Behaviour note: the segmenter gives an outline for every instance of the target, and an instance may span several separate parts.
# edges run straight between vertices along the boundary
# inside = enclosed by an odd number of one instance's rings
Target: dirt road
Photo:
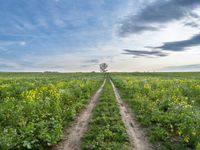
[[[66,130],[64,134],[64,138],[59,142],[57,146],[56,146],[51,150],[78,150],[80,149],[81,137],[82,137],[84,132],[87,130],[87,126],[91,116],[91,113],[94,107],[95,107],[100,95],[103,88],[105,84],[106,80],[105,79],[103,83],[101,86],[97,91],[95,94],[91,99],[89,103],[86,107],[87,108],[83,110],[76,119],[72,125],[72,127],[67,129]]]
[[[131,144],[132,145],[134,150],[152,150],[153,148],[151,144],[149,143],[147,138],[144,133],[144,132],[137,122],[136,121],[134,115],[130,110],[124,103],[121,99],[121,98],[115,86],[111,80],[110,81],[112,85],[113,89],[113,90],[115,94],[116,100],[120,109],[120,114],[122,118],[122,120],[126,128],[127,132],[128,133]]]

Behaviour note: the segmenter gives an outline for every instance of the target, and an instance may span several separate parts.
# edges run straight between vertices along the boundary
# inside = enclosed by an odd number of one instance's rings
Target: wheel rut
[[[88,124],[90,119],[93,108],[95,107],[101,93],[106,81],[106,78],[101,86],[94,95],[91,99],[89,103],[86,107],[78,116],[75,120],[71,127],[66,129],[66,130],[64,133],[64,137],[56,146],[51,149],[54,150],[80,150],[80,147],[81,139],[84,133],[87,129]]]
[[[127,133],[128,133],[131,145],[134,150],[153,150],[153,146],[149,143],[148,139],[145,135],[143,130],[139,125],[136,120],[133,113],[125,104],[122,100],[113,82],[110,79],[111,84],[113,88],[113,90],[115,94],[116,100],[118,104],[120,110],[120,114],[122,118],[122,120],[126,128]]]

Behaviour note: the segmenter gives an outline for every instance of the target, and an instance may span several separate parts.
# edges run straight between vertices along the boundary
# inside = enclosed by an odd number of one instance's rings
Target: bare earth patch
[[[113,90],[115,94],[116,99],[120,109],[120,114],[122,118],[122,120],[125,126],[130,139],[131,145],[132,145],[134,150],[152,150],[153,148],[153,147],[149,142],[142,129],[136,121],[136,120],[133,113],[124,103],[121,99],[121,98],[115,86],[111,80],[110,81],[112,85],[113,89]]]
[[[91,115],[91,113],[94,107],[95,107],[98,100],[101,92],[105,84],[106,80],[105,79],[103,83],[101,86],[97,91],[93,97],[92,96],[91,100],[87,106],[78,116],[75,120],[71,127],[67,129],[66,130],[64,133],[64,138],[59,142],[57,146],[53,147],[52,150],[79,150],[80,148],[81,139],[83,135],[83,133],[87,130],[87,126],[89,122]]]

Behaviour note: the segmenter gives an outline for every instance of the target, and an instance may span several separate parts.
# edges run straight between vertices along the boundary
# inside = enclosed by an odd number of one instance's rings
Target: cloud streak
[[[194,28],[198,28],[199,30],[200,26],[198,23],[194,22],[188,22],[183,25],[188,26]]]
[[[139,50],[133,50],[125,49],[123,54],[132,55],[135,57],[163,57],[168,56],[168,54],[160,51],[153,51]]]
[[[83,63],[92,64],[98,64],[99,63],[99,59],[90,59],[92,60],[87,60]]]
[[[192,65],[188,65],[176,66],[170,66],[159,69],[162,71],[200,71],[200,64],[190,64]]]
[[[186,48],[194,47],[195,46],[199,46],[200,44],[200,33],[195,35],[189,39],[180,41],[167,42],[165,43],[161,46],[157,47],[152,47],[154,48],[163,49],[161,50],[176,51],[182,51],[186,50]]]
[[[193,12],[192,11],[199,6],[200,6],[200,1],[198,0],[161,0],[163,1],[158,0],[152,3],[151,3],[142,9],[136,14],[130,15],[124,20],[122,22],[119,28],[119,36],[126,36],[130,34],[136,34],[145,31],[154,31],[160,29],[160,27],[165,26],[166,23],[171,22],[176,20],[180,20],[187,17],[198,17],[198,15]]]

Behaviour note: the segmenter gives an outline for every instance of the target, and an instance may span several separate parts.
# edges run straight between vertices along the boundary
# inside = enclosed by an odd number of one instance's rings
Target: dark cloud
[[[200,71],[200,64],[191,64],[193,65],[189,65],[175,66],[171,66],[165,67],[159,70],[164,71]]]
[[[168,54],[160,51],[152,51],[138,50],[133,50],[125,49],[123,54],[132,55],[135,57],[163,57],[168,56]]]
[[[200,0],[158,0],[148,5],[138,12],[137,14],[128,16],[121,24],[119,30],[119,35],[121,36],[125,36],[129,34],[136,33],[144,31],[148,31],[157,30],[161,27],[158,25],[166,25],[164,24],[175,20],[179,20],[186,17],[190,16],[191,17],[198,17],[198,15],[192,12],[196,7],[200,6]]]
[[[123,36],[124,36],[124,33],[139,33],[145,30],[148,31],[146,30],[151,31],[155,31],[159,29],[156,27],[151,26],[137,25],[135,23],[134,28],[132,22],[126,22],[126,25],[121,26],[121,29],[119,30],[123,31],[119,34]]]
[[[187,48],[200,45],[200,33],[194,36],[189,39],[180,41],[167,42],[162,45],[163,46],[157,47],[152,47],[154,48],[158,48],[163,50],[174,51],[183,51],[187,49],[185,48]]]
[[[200,28],[200,25],[194,22],[188,22],[183,25],[188,26],[194,28]]]
[[[199,17],[199,14],[195,13],[190,13],[190,16],[196,19],[199,19],[200,15]]]
[[[80,64],[80,68],[84,67],[88,67],[92,66],[96,65],[95,66],[99,64],[100,62],[100,60],[98,59],[92,59],[88,60],[85,60],[81,66]]]
[[[97,59],[93,59],[85,61],[85,63],[93,64],[98,63],[99,63],[99,60]]]

